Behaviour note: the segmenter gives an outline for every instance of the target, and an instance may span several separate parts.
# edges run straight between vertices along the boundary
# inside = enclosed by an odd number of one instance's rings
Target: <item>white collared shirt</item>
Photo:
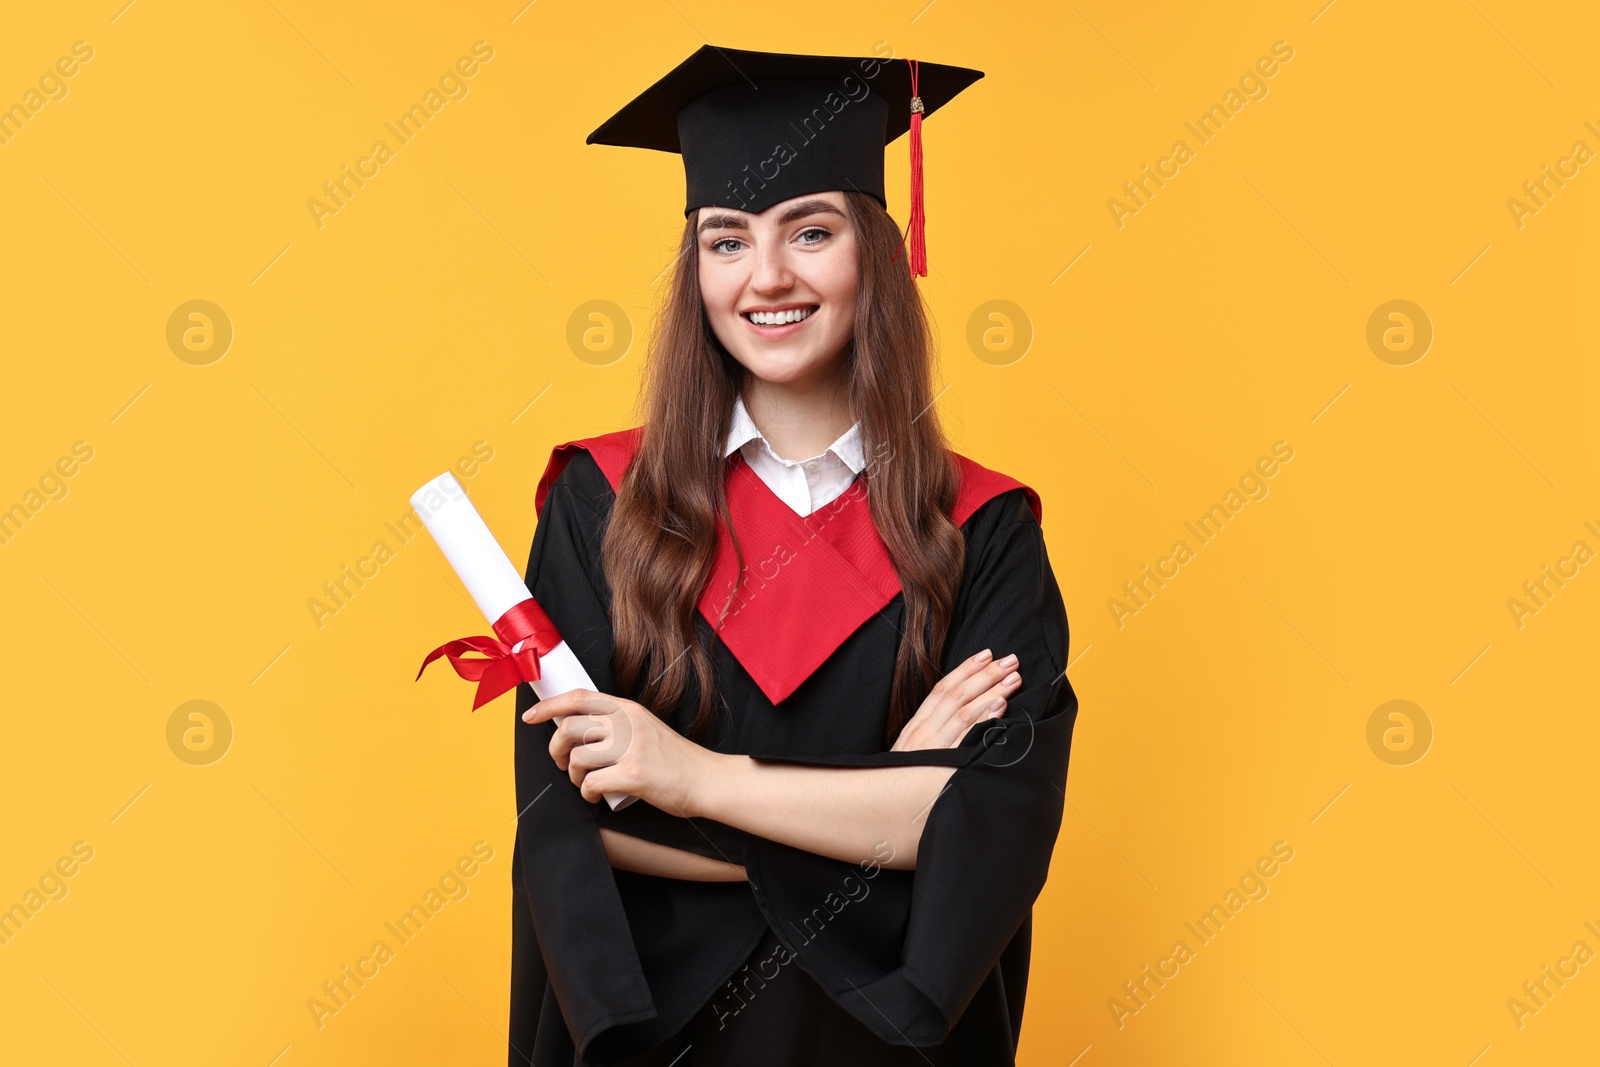
[[[860,422],[855,423],[820,455],[804,460],[787,460],[777,456],[751,418],[740,396],[735,402],[730,432],[725,447],[725,458],[738,449],[750,467],[777,496],[800,516],[806,516],[840,496],[865,467],[864,451],[860,439]]]

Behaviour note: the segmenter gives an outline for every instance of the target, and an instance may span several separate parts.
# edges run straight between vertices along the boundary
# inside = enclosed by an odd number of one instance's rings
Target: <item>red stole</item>
[[[728,464],[725,492],[744,558],[745,583],[730,603],[738,566],[727,525],[718,520],[718,546],[712,572],[699,600],[699,610],[774,706],[786,698],[868,619],[884,609],[901,589],[897,573],[870,516],[863,474],[840,497],[805,517],[797,515],[735,453]],[[536,510],[542,511],[545,497],[576,449],[587,449],[616,491],[638,448],[643,428],[637,427],[556,446],[536,490]],[[985,502],[1010,489],[1023,488],[1037,520],[1043,516],[1038,493],[1024,484],[955,453],[962,480],[950,518],[959,527]]]

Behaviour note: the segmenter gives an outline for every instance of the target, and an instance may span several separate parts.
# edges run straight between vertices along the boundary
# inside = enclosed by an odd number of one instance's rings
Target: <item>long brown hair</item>
[[[719,516],[733,534],[742,585],[746,568],[724,494],[724,446],[735,400],[749,380],[749,372],[722,347],[705,316],[698,280],[696,218],[691,213],[648,351],[640,402],[643,430],[638,451],[619,488],[602,547],[603,566],[611,587],[616,679],[626,692],[647,676],[640,701],[660,714],[694,692],[698,710],[689,736],[702,737],[711,724],[717,697],[712,659],[695,634],[696,607],[715,560]],[[885,746],[889,746],[935,682],[963,568],[966,542],[950,517],[960,478],[934,407],[932,344],[923,300],[900,253],[901,231],[878,202],[864,193],[843,192],[856,234],[860,268],[853,337],[846,351],[848,404],[859,425],[868,467],[864,473],[870,515],[897,571],[904,596],[906,626],[895,661]]]

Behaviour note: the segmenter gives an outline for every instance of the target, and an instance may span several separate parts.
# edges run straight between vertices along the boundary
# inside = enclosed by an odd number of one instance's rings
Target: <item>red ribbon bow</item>
[[[563,641],[554,624],[536,601],[530,597],[507,610],[492,626],[498,639],[485,636],[459,638],[441,645],[427,655],[417,675],[418,680],[429,663],[444,655],[461,678],[478,683],[472,711],[525,681],[532,682],[541,679],[539,659]],[[465,652],[478,652],[487,658],[461,659]],[[520,651],[512,652],[513,646],[526,639],[527,643]]]

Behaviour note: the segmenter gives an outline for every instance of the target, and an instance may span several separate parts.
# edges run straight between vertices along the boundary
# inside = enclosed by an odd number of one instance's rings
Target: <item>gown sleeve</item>
[[[750,753],[757,760],[831,766],[943,765],[957,768],[927,814],[914,871],[878,870],[880,885],[886,875],[909,875],[909,890],[895,897],[883,953],[851,952],[846,938],[820,937],[803,946],[789,945],[808,972],[849,1012],[889,1045],[931,1045],[943,1041],[1025,922],[1044,884],[1062,817],[1070,741],[1079,702],[1065,675],[1069,633],[1064,603],[1048,559],[1041,529],[1020,488],[1004,492],[979,508],[966,525],[968,560],[941,667],[941,675],[987,646],[997,657],[1016,652],[1023,683],[1000,718],[975,723],[955,749],[845,754],[819,757]],[[860,867],[752,835],[746,845],[748,877],[776,932],[802,930],[826,898],[860,871]]]
[[[518,937],[514,943],[513,975],[536,975],[542,968],[578,1050],[585,1051],[596,1036],[613,1027],[655,1018],[657,1013],[613,873],[601,839],[595,810],[547,751],[556,723],[525,724],[520,717],[536,700],[530,685],[516,687],[515,766],[517,805],[515,908],[526,910],[516,917],[520,926],[530,919],[537,944]],[[600,474],[588,454],[578,454],[550,489],[537,523],[526,573],[526,584],[602,692],[613,691],[608,649],[609,629],[605,589],[598,561],[600,526],[594,505],[581,486]],[[536,1011],[538,1006],[512,1003],[513,1031],[518,1030],[518,1010]]]

